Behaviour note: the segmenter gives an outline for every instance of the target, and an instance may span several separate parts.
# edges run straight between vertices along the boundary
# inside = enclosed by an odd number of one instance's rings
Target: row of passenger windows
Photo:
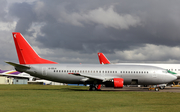
[[[117,73],[117,71],[100,71],[86,70],[54,70],[54,72],[59,72],[64,73],[62,72],[67,73],[65,72],[70,73]]]
[[[117,71],[100,71],[86,70],[54,70],[54,72],[67,73],[117,73]],[[147,71],[121,71],[118,73],[142,73],[146,74],[149,72]]]
[[[173,71],[180,71],[180,69],[168,69],[166,70]]]

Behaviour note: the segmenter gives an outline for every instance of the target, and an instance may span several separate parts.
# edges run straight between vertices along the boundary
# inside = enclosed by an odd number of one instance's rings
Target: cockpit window
[[[168,73],[173,74],[178,74],[169,70],[167,70]]]
[[[163,73],[168,73],[168,71],[166,70],[164,70]]]

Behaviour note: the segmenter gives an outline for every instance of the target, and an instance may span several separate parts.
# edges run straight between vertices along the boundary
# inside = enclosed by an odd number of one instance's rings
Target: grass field
[[[118,111],[125,112],[178,112],[180,109],[180,93],[175,93],[153,92],[147,92],[111,91],[87,91],[89,87],[73,86],[62,86],[30,85],[0,85],[0,112],[26,112],[30,111],[37,112],[75,112],[120,112]]]

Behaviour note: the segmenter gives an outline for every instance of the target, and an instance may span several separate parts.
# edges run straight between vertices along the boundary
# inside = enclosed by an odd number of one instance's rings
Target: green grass
[[[88,87],[74,86],[56,86],[36,85],[0,85],[0,112],[26,112],[30,111],[37,112],[55,112],[59,111],[64,112],[120,112],[118,111],[125,112],[166,112],[179,111],[180,107],[180,93],[160,92],[147,92],[111,91],[88,91]]]

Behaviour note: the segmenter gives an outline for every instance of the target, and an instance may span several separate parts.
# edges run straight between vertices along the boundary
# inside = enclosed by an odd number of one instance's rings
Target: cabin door
[[[157,76],[156,72],[154,71],[152,75],[153,78],[156,78]]]
[[[43,76],[47,76],[47,69],[48,68],[44,67],[42,69],[42,74]]]

